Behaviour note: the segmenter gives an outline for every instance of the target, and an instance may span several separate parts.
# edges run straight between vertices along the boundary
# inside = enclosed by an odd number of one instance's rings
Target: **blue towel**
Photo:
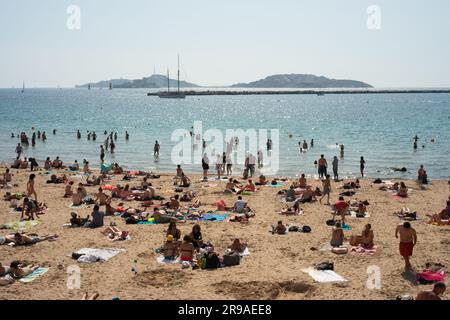
[[[228,218],[228,214],[217,214],[207,213],[205,214],[204,214],[201,220],[202,221],[207,221],[222,222]]]
[[[136,224],[141,225],[149,225],[156,224],[156,222],[144,221],[140,221]]]
[[[343,224],[342,227],[342,229],[345,231],[349,231],[353,229],[348,225],[347,224]]]
[[[271,184],[270,186],[275,188],[279,187],[283,187],[286,185],[282,184],[278,183],[279,184],[273,185]]]

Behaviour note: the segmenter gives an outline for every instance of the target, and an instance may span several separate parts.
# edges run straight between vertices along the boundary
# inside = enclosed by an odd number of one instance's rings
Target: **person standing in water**
[[[46,139],[46,134],[45,130],[42,134],[42,140],[45,141],[46,141],[47,137]]]
[[[17,155],[17,158],[21,158],[20,157],[23,151],[23,148],[19,142],[18,145],[16,147],[15,151]]]
[[[360,162],[360,169],[361,175],[364,179],[364,174],[365,162],[364,157],[361,157]]]
[[[319,178],[324,178],[327,174],[327,163],[326,158],[325,160],[323,153],[318,161],[318,172]]]
[[[340,146],[340,157],[343,158],[344,158],[344,146],[342,143]]]
[[[125,139],[128,140],[129,140],[129,134],[127,130],[125,133]]]
[[[159,157],[160,149],[160,145],[157,140],[156,142],[155,140],[154,151],[154,155],[155,157]]]
[[[33,132],[32,137],[32,147],[34,147],[36,143],[36,134],[37,133]]]
[[[339,161],[337,157],[338,156],[334,156],[332,163],[333,173],[334,176],[334,180],[337,181],[339,180],[338,173],[338,165]]]
[[[311,139],[310,146],[311,148],[314,147],[314,139]]]
[[[79,130],[77,130],[77,139],[81,139],[81,134]]]
[[[104,163],[105,151],[103,145],[101,145],[100,148],[100,159],[102,164]]]

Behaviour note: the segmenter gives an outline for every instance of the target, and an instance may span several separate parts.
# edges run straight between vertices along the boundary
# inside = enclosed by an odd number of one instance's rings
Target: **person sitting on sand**
[[[83,168],[83,172],[86,176],[87,175],[90,173],[89,163],[90,162],[86,161],[85,160]]]
[[[247,204],[242,198],[242,196],[238,196],[238,198],[235,203],[234,206],[234,211],[237,213],[247,213],[251,210],[250,209],[247,205]]]
[[[234,193],[238,191],[236,184],[233,179],[234,178],[229,178],[225,188],[225,192],[229,192]]]
[[[345,224],[345,217],[347,212],[349,208],[349,204],[343,199],[345,198],[341,196],[337,202],[335,204],[335,209],[333,213],[333,220],[335,220],[336,213],[337,214],[341,216],[342,225],[343,224]]]
[[[360,188],[360,183],[359,179],[357,179],[353,182],[354,181],[344,183],[343,188],[344,189],[351,189]]]
[[[100,206],[108,204],[111,202],[111,198],[103,192],[103,190],[101,187],[97,190],[100,191],[96,194],[95,203],[99,205]]]
[[[178,255],[178,246],[174,241],[174,239],[172,235],[168,235],[165,243],[162,249],[163,253],[164,259],[171,260],[175,260],[175,259]]]
[[[408,189],[403,181],[402,183],[401,181],[399,189],[397,193],[397,196],[404,198],[407,198],[408,196]]]
[[[97,177],[94,175],[92,175],[92,178],[88,177],[86,181],[86,185],[89,186],[97,186],[102,184],[103,183],[103,179],[102,176]]]
[[[235,239],[232,244],[228,247],[232,252],[243,253],[247,247],[247,244],[245,243],[240,243],[242,242],[238,239]]]
[[[171,221],[169,224],[166,234],[166,236],[171,235],[172,235],[174,240],[177,241],[181,238],[181,231],[177,228],[176,223],[175,221]]]
[[[12,180],[12,174],[10,173],[10,169],[8,168],[6,168],[5,173],[3,175],[3,179],[0,179],[0,184],[6,185],[6,184],[11,182]]]
[[[272,226],[272,234],[277,234],[282,235],[286,234],[287,229],[285,225],[283,225],[282,221],[278,221],[277,225],[276,226]]]
[[[100,209],[98,205],[95,205],[91,214],[92,218],[92,221],[85,224],[85,227],[92,228],[96,228],[103,227],[104,223],[104,213],[100,211]]]
[[[27,169],[28,167],[28,161],[26,157],[25,157],[23,161],[21,161],[20,166],[19,168],[22,169]]]
[[[9,274],[10,274],[11,270],[10,267],[6,266],[3,266],[1,262],[0,264],[0,278],[5,276]]]
[[[241,194],[243,192],[252,192],[256,191],[256,187],[253,182],[252,179],[249,179],[248,182],[248,184],[241,188],[236,194]]]
[[[122,167],[120,167],[118,163],[115,163],[113,169],[114,174],[123,174],[123,172],[124,172]]]
[[[183,195],[180,199],[180,201],[184,202],[188,202],[192,201],[195,197],[196,195],[194,191],[188,191],[183,194]]]
[[[373,248],[374,244],[374,234],[372,229],[371,228],[371,224],[366,224],[361,236],[361,245],[365,248]]]
[[[77,160],[76,159],[72,165],[69,165],[69,169],[72,171],[78,171],[79,169],[79,164]]]
[[[180,259],[183,261],[192,261],[193,259],[195,249],[193,243],[192,245],[192,240],[190,236],[189,235],[185,235],[183,239],[183,243],[180,246]]]
[[[201,228],[199,224],[195,224],[192,229],[192,231],[189,235],[192,240],[192,244],[193,244],[195,249],[199,249],[203,244],[203,240],[201,230]]]
[[[84,198],[82,189],[78,187],[77,190],[77,192],[72,194],[72,206],[81,206],[83,204],[83,200]]]
[[[424,301],[429,300],[441,300],[440,295],[444,294],[445,290],[446,292],[446,287],[445,283],[441,282],[438,282],[434,284],[433,289],[432,291],[423,291],[419,292],[415,300],[420,301],[420,300]]]
[[[13,261],[10,265],[10,274],[11,274],[13,278],[22,278],[32,273],[37,269],[40,267],[32,264],[30,265],[25,265],[16,260],[17,261]]]
[[[179,187],[189,187],[191,182],[191,181],[184,173],[183,171],[180,178],[181,178],[181,179]]]
[[[184,173],[182,167],[181,169],[181,165],[177,165],[176,174],[176,178],[181,178]]]
[[[340,222],[337,222],[333,228],[332,231],[332,235],[331,239],[330,244],[333,248],[342,246],[344,239],[344,232],[343,230]]]
[[[59,156],[57,156],[55,160],[52,163],[52,167],[56,169],[62,168],[63,164],[63,163],[59,158]]]
[[[73,184],[73,181],[70,181],[65,187],[65,191],[64,198],[71,197],[73,194],[72,188]]]
[[[89,216],[85,218],[78,217],[78,215],[76,212],[72,212],[70,213],[71,217],[70,221],[71,227],[81,227],[85,225],[89,220]]]
[[[291,185],[289,189],[286,190],[285,197],[286,202],[292,202],[296,200],[296,193],[294,187],[294,185]]]
[[[298,187],[304,189],[306,189],[308,187],[307,183],[307,179],[305,178],[305,174],[303,173],[299,179],[298,183]]]
[[[6,235],[4,238],[4,243],[9,244],[16,246],[30,245],[33,244],[47,240],[53,241],[57,239],[59,235],[47,235],[43,236],[33,235],[28,235],[24,233],[22,234],[18,232],[17,233]]]
[[[45,162],[44,165],[44,169],[46,170],[50,170],[52,166],[52,161],[51,163],[50,157],[47,157]]]
[[[28,220],[34,220],[34,216],[37,212],[38,208],[36,202],[26,197],[27,198],[24,198],[22,209],[21,216],[20,220],[23,220],[25,214],[28,218]]]
[[[309,203],[315,201],[316,201],[316,192],[312,190],[312,188],[308,186],[307,187],[305,191],[301,192],[300,196],[297,200],[298,202],[303,203]]]
[[[255,185],[262,186],[267,185],[268,181],[264,175],[262,173],[259,177],[259,181],[256,183],[255,184]]]
[[[428,215],[430,218],[429,224],[436,224],[441,226],[444,225],[449,225],[450,223],[450,200],[448,200],[446,209],[442,210],[440,213],[432,215]]]
[[[175,196],[170,198],[169,208],[174,210],[178,210],[180,207],[179,199],[179,195],[175,195]]]

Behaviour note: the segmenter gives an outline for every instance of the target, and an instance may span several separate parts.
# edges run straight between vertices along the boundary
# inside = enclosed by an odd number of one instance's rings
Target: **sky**
[[[254,81],[272,74],[289,73],[304,73],[327,76],[331,78],[360,80],[379,88],[396,87],[450,87],[450,1],[446,0],[270,0],[128,0],[0,0],[0,88],[20,87],[25,80],[27,87],[71,87],[75,85],[116,78],[138,79],[153,74],[155,68],[157,73],[165,74],[168,67],[174,77],[177,69],[177,53],[181,57],[182,79],[202,85],[215,86]],[[66,23],[75,21],[67,9],[74,4],[80,9],[80,29],[69,29]],[[368,12],[368,7],[374,5],[380,10]]]

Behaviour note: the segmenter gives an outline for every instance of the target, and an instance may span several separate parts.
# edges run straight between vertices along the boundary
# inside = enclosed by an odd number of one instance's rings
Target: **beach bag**
[[[238,253],[236,252],[228,252],[230,253],[226,253],[223,257],[223,264],[226,266],[232,266],[239,265],[240,263],[240,257]]]
[[[302,231],[305,233],[310,233],[311,232],[311,228],[310,227],[305,225],[304,227],[303,225]]]
[[[379,179],[375,179],[373,183],[376,184],[381,184],[382,182],[382,180],[378,178]]]
[[[299,231],[299,227],[297,226],[291,226],[288,228],[289,232],[297,232]]]
[[[328,220],[327,219],[326,224],[329,226],[334,226],[336,223],[336,221],[332,219]]]
[[[357,218],[364,218],[365,217],[365,213],[363,213],[357,212],[356,215]]]
[[[330,262],[323,262],[314,266],[314,269],[322,271],[329,270],[334,270],[334,263]]]
[[[209,253],[206,257],[205,269],[215,269],[220,267],[220,261],[218,255],[215,253]]]

